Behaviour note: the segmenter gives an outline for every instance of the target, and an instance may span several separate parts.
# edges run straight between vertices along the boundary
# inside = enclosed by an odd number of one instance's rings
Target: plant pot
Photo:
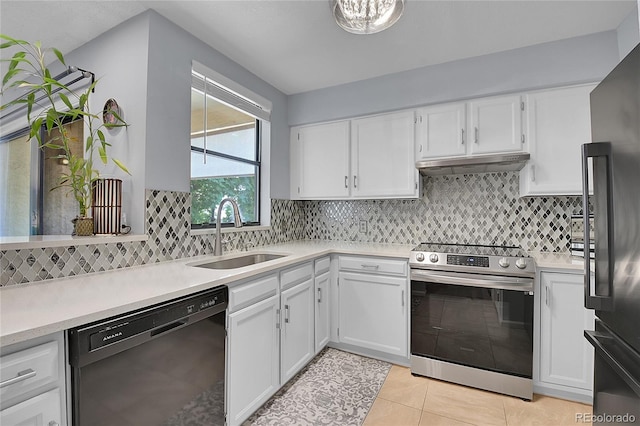
[[[93,235],[94,228],[93,217],[78,217],[73,219],[74,227],[74,231],[73,235],[80,236],[89,236]]]

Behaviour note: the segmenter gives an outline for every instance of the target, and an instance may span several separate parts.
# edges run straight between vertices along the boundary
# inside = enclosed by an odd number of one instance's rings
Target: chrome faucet
[[[234,225],[237,229],[243,226],[238,205],[234,199],[228,198],[224,198],[220,203],[218,207],[216,219],[216,232],[214,250],[214,255],[218,256],[222,254],[221,227],[221,215],[223,206],[228,202],[230,202],[232,206],[234,214]]]

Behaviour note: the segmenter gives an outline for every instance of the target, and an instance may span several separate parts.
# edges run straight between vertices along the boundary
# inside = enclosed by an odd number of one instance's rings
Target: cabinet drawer
[[[58,342],[52,341],[30,348],[13,353],[5,355],[0,358],[0,381],[3,385],[0,389],[0,399],[4,401],[11,399],[17,398],[29,392],[58,381],[59,377],[59,349]]]
[[[339,256],[339,266],[340,270],[346,270],[394,275],[403,276],[407,276],[408,262],[403,260],[397,260],[363,257],[343,256]]]
[[[7,425],[62,425],[61,404],[61,397],[60,390],[57,388],[52,390],[5,409],[0,412],[0,424]]]
[[[230,312],[236,311],[252,304],[258,301],[277,294],[278,284],[278,279],[277,275],[274,275],[255,280],[229,289],[229,303],[228,308]]]
[[[296,266],[292,268],[285,270],[281,272],[281,290],[284,290],[304,281],[311,279],[313,272],[313,267],[311,263],[307,263],[305,264]]]
[[[315,261],[315,274],[316,276],[321,274],[327,271],[329,271],[330,267],[330,257],[326,257],[322,258]]]

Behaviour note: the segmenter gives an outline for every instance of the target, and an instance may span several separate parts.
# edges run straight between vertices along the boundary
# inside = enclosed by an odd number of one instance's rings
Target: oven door
[[[413,355],[526,378],[532,378],[533,338],[533,278],[528,278],[445,272],[411,269],[411,351]]]

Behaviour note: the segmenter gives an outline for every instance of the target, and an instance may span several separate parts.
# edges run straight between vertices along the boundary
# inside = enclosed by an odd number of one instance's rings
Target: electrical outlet
[[[368,226],[368,222],[365,220],[360,220],[359,223],[359,232],[362,233],[367,233]]]

